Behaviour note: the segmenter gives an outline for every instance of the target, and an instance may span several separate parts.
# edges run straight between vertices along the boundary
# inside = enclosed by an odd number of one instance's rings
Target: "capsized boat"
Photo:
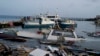
[[[75,32],[74,30],[68,30],[70,29],[62,30],[57,29],[59,30],[55,29],[51,29],[51,30],[47,38],[48,41],[53,41],[51,42],[60,41],[77,41],[86,40],[83,38],[79,38]]]

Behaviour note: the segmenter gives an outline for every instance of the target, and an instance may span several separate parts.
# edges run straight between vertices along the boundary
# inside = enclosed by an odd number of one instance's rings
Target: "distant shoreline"
[[[64,17],[60,17],[64,19],[69,19],[79,21],[95,21],[97,19],[93,18],[72,18]],[[7,18],[7,19],[11,18],[20,19],[24,17],[28,17],[26,16],[16,16],[4,15],[0,15],[0,18]],[[29,17],[36,18],[35,16],[31,16]]]

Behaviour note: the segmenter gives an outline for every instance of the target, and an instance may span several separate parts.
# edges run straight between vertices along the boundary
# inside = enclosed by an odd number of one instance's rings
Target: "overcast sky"
[[[65,17],[80,17],[78,18],[82,17],[86,18],[91,17],[95,17],[96,15],[100,15],[100,0],[0,0],[0,15],[15,15],[19,16],[22,15],[20,16],[28,15],[32,16],[33,15],[39,15],[41,13],[46,14],[44,13],[49,12],[49,14],[54,14],[58,13],[60,16]]]

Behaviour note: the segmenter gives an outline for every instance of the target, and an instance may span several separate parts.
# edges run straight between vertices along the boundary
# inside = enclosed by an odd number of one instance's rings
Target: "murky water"
[[[75,30],[77,34],[78,35],[83,36],[87,39],[85,41],[81,41],[76,43],[78,45],[82,46],[83,48],[87,48],[94,49],[100,51],[100,38],[90,37],[86,35],[87,34],[82,31],[90,32],[94,32],[100,30],[100,29],[99,25],[97,28],[94,24],[94,22],[88,21],[76,21],[78,25],[76,29]],[[0,39],[0,43],[1,42],[8,45],[12,47],[16,47],[17,46],[22,45],[30,47],[35,47],[40,44],[37,42],[39,40],[31,39],[27,39],[27,42],[20,42],[22,43],[18,42],[13,42]],[[35,32],[39,30],[39,28],[35,29],[37,28],[33,29],[32,28],[30,29],[22,29],[21,27],[17,27],[14,29],[20,30],[24,30],[28,31]]]
[[[75,31],[76,31],[77,34],[85,37],[87,39],[84,41],[76,43],[84,48],[88,48],[93,49],[100,51],[100,38],[93,37],[87,36],[87,34],[82,31],[90,32],[94,32],[98,30],[100,30],[100,27],[99,29],[100,26],[96,26],[95,26],[94,22],[86,21],[77,21],[78,26]]]

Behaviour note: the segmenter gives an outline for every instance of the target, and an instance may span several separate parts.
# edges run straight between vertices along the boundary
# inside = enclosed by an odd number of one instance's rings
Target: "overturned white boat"
[[[75,31],[71,30],[61,30],[51,29],[51,30],[47,38],[48,41],[50,41],[54,42],[62,39],[62,40],[67,41],[77,41],[84,40],[84,38],[80,38],[76,35]]]

